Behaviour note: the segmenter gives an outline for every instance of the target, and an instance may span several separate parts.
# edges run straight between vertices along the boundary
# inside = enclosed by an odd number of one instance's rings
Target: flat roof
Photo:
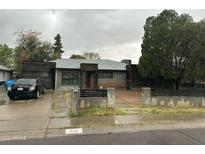
[[[80,64],[84,63],[89,64],[98,64],[98,69],[101,70],[117,70],[124,71],[126,70],[126,66],[127,64],[111,60],[103,59],[56,59],[58,60],[54,60],[50,62],[56,62],[56,68],[67,69],[80,69]]]

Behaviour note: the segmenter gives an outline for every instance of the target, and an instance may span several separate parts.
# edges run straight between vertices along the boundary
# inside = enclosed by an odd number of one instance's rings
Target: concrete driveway
[[[52,100],[53,96],[53,92],[52,91],[48,91],[38,99],[24,99],[12,101],[10,101],[4,105],[0,105],[0,136],[4,135],[5,136],[7,132],[28,131],[28,133],[33,133],[33,136],[37,136],[41,135],[42,136],[44,135],[49,123],[51,114],[52,114],[51,107]]]

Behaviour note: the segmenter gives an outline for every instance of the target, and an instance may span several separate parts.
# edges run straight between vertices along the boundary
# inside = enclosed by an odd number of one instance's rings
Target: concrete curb
[[[205,121],[200,121],[202,122],[192,122],[182,123],[172,124],[168,124],[146,125],[130,125],[114,126],[96,127],[87,127],[83,128],[83,133],[77,134],[65,134],[65,129],[52,129],[48,130],[48,135],[45,137],[49,137],[66,136],[81,135],[85,135],[106,134],[117,133],[128,132],[126,133],[135,132],[143,131],[158,130],[167,130],[182,129],[186,129],[201,128],[205,128]],[[80,127],[75,127],[78,128]],[[68,127],[67,129],[69,129]]]

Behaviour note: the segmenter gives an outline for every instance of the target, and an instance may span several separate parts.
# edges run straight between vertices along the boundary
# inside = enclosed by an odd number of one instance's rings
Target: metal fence
[[[80,92],[80,97],[107,97],[107,89],[91,89],[93,90],[89,89],[81,89]]]
[[[189,89],[177,90],[171,89],[173,90],[159,89],[152,89],[151,91],[151,95],[154,96],[192,96],[201,97],[205,96],[205,89]]]

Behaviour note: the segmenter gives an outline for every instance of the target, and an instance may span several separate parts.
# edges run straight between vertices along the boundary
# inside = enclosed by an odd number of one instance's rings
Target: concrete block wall
[[[3,103],[7,102],[8,100],[7,93],[5,85],[0,85],[0,104]]]
[[[144,105],[150,105],[151,103],[151,88],[147,87],[143,87],[142,90],[141,97],[142,95],[142,101]]]
[[[76,89],[72,90],[71,105],[71,113],[75,115],[79,114],[78,113],[78,109],[80,108],[97,107],[114,107],[115,105],[115,89],[113,88],[108,88],[107,97],[80,97],[80,89]]]
[[[151,96],[151,88],[147,87],[143,87],[142,90],[142,101],[144,105],[156,105],[173,106],[191,106],[200,107],[205,106],[205,97],[189,96]]]

